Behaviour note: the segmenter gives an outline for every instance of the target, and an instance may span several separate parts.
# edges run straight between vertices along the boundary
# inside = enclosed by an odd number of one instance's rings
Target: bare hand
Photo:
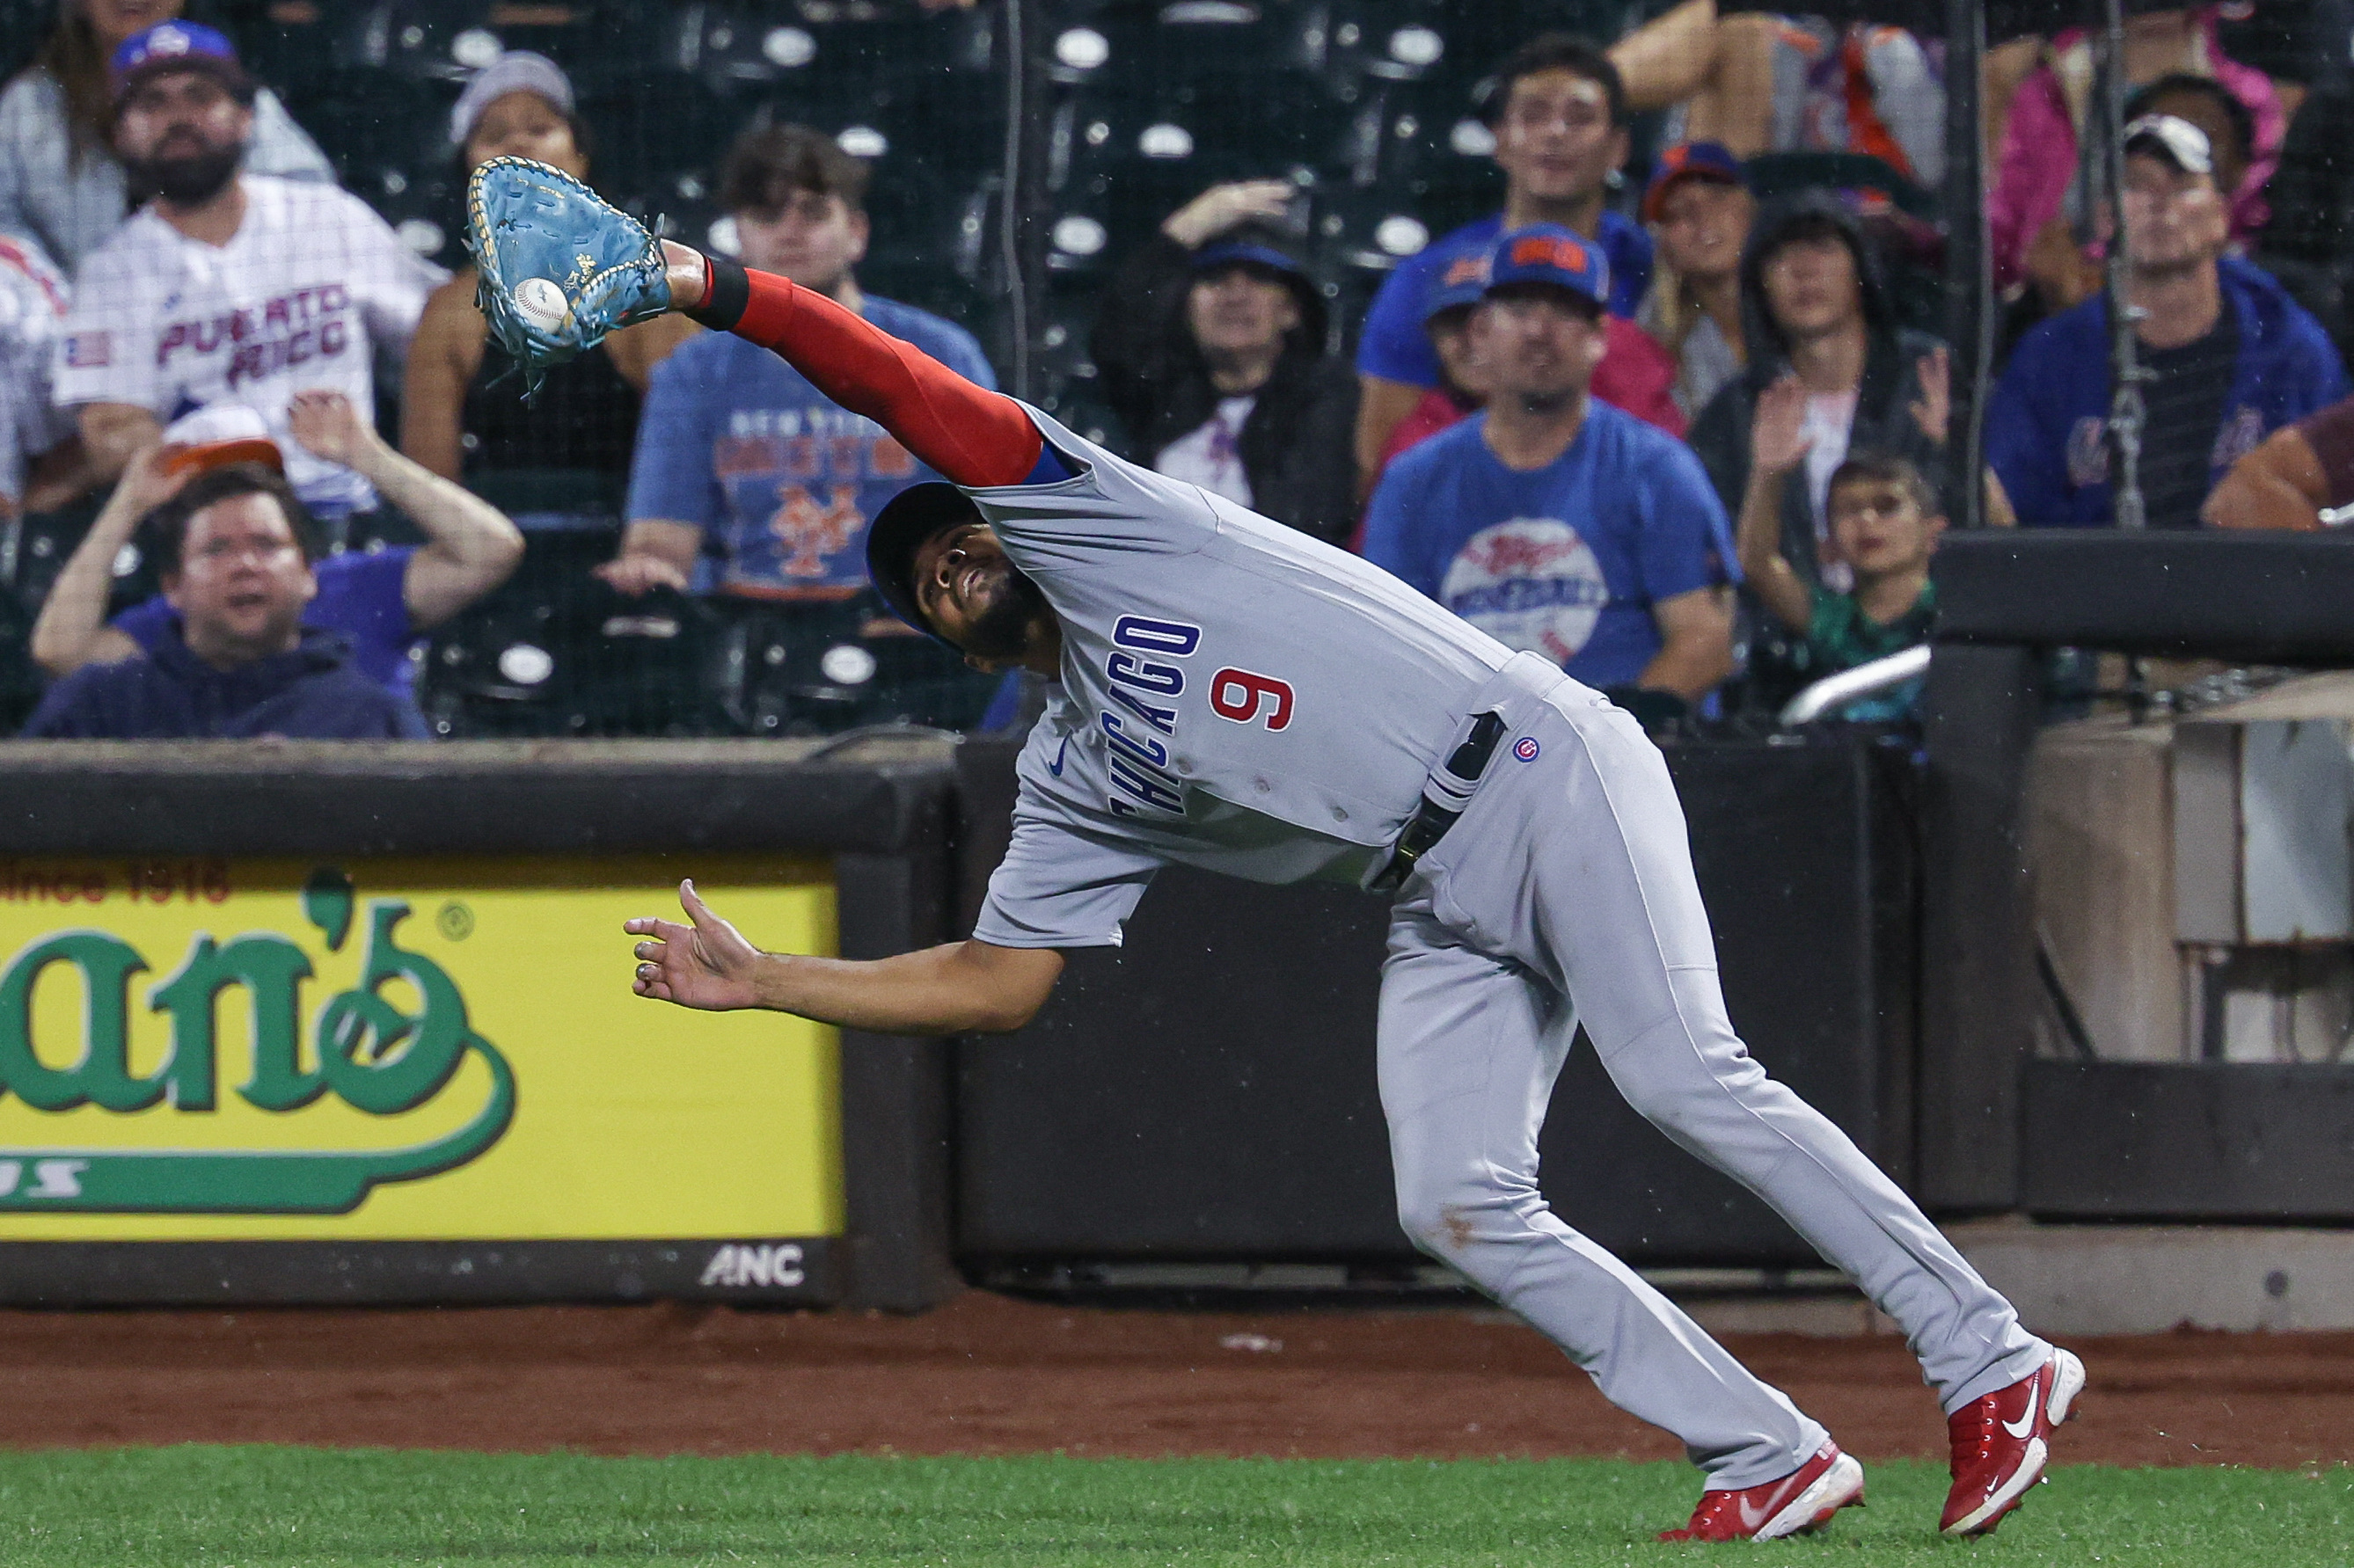
[[[1752,467],[1769,473],[1785,473],[1797,466],[1812,446],[1813,437],[1804,430],[1808,399],[1806,389],[1795,376],[1787,375],[1759,392],[1754,413],[1751,447]]]
[[[345,394],[329,389],[313,389],[295,393],[290,399],[287,411],[291,431],[304,449],[326,461],[355,468],[383,442]]]
[[[1288,180],[1273,179],[1230,183],[1212,187],[1171,216],[1162,226],[1164,233],[1189,249],[1197,249],[1208,240],[1249,219],[1278,219],[1297,190]]]
[[[2063,217],[2050,219],[2031,240],[2022,259],[2022,267],[2050,311],[2055,312],[2073,307],[2096,292],[2105,285],[2101,265],[2078,244],[2073,229]]]
[[[673,563],[658,556],[638,553],[627,554],[591,568],[593,575],[624,595],[635,599],[660,588],[685,592],[689,586],[687,577]]]
[[[130,523],[137,523],[177,493],[193,476],[194,470],[174,468],[174,460],[191,449],[185,443],[158,443],[143,448],[130,459],[106,508]]]
[[[631,986],[636,994],[700,1010],[725,1011],[752,1007],[758,1003],[750,979],[761,954],[732,925],[709,911],[689,880],[681,883],[679,899],[692,924],[687,926],[648,916],[628,919],[623,929],[631,935],[654,938],[637,943],[632,950],[638,960]]]
[[[1910,412],[1917,426],[1930,440],[1941,446],[1945,444],[1950,422],[1951,402],[1950,356],[1947,348],[1940,346],[1916,362],[1916,376],[1921,388],[1922,398],[1911,405]]]

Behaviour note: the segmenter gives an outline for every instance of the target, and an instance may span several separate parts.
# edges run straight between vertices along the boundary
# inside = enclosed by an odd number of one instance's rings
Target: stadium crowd
[[[929,471],[773,355],[669,316],[629,328],[553,372],[531,401],[473,306],[475,279],[418,191],[503,154],[531,157],[642,198],[651,155],[718,247],[829,296],[985,386],[1002,314],[927,277],[977,272],[988,201],[949,202],[909,132],[797,123],[791,94],[660,105],[500,39],[566,7],[375,4],[376,49],[432,55],[429,166],[353,179],[398,115],[258,77],[341,61],[334,2],[273,5],[233,37],[166,0],[61,0],[37,51],[0,91],[0,705],[33,736],[341,737],[513,733],[809,733],[896,717],[960,727],[1011,723],[1023,704],[888,616],[864,581],[864,530],[887,497]],[[1515,648],[1541,651],[1655,726],[1769,715],[1805,683],[1922,641],[1935,615],[1932,557],[1948,513],[1949,356],[1936,338],[1945,119],[1942,47],[1896,27],[1681,3],[1606,44],[1541,26],[1563,7],[1542,5],[1477,79],[1433,73],[1447,44],[1430,26],[1397,26],[1341,94],[1373,128],[1357,186],[1429,202],[1373,230],[1270,131],[1284,90],[1237,30],[1233,69],[1267,113],[1203,114],[1232,144],[1193,158],[1194,132],[1156,122],[1138,144],[1193,177],[1092,152],[1125,139],[1071,88],[1052,130],[1070,213],[1054,223],[1046,407],[1133,459],[1363,555]],[[2116,211],[2086,195],[2078,151],[2093,77],[2082,34],[2007,41],[1987,58],[1987,195],[2003,352],[1986,415],[1984,514],[2000,526],[2103,526],[2112,522],[2105,248],[2118,244],[2148,409],[2140,478],[2151,527],[2316,528],[2354,496],[2354,405],[2343,365],[2354,96],[2290,0],[2132,16],[2122,64],[2132,90]],[[1055,43],[1060,81],[1081,84],[1140,35],[1098,0]],[[776,80],[819,48],[801,25],[769,27],[754,57],[697,21],[728,79]],[[986,43],[987,2],[877,0],[895,26]],[[947,244],[878,243],[876,214],[960,213]],[[1846,721],[1901,722],[1914,694],[1902,687],[1845,709]],[[1214,32],[1180,5],[1134,6],[1136,26]],[[623,191],[604,180],[605,110],[625,120]],[[1433,177],[1437,130],[1461,167],[1491,165],[1501,185]],[[930,310],[864,287],[865,270],[916,285]],[[1391,140],[1424,148],[1420,175],[1385,175]],[[777,0],[786,23],[847,9]]]

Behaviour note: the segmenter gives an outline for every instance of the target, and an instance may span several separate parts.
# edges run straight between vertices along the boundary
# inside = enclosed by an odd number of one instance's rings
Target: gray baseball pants
[[[1782,1478],[1809,1459],[1827,1434],[1612,1255],[1554,1217],[1538,1190],[1537,1134],[1575,1031],[1582,1024],[1618,1092],[1678,1144],[1755,1192],[1901,1326],[1947,1411],[2033,1372],[2050,1353],[1907,1197],[1833,1124],[1766,1074],[1734,1032],[1722,999],[1710,927],[1691,867],[1686,825],[1663,759],[1630,716],[1541,662],[1522,659],[1498,678],[1510,729],[1459,821],[1417,864],[1394,909],[1379,1006],[1379,1071],[1404,1226],[1414,1242],[1548,1336],[1621,1408],[1680,1436],[1712,1489],[1741,1489]]]

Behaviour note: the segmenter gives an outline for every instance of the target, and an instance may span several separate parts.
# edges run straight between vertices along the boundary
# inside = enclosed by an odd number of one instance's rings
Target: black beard
[[[153,195],[177,207],[199,207],[220,194],[238,171],[244,149],[235,146],[199,154],[140,160],[123,160],[134,205]]]
[[[1004,588],[983,611],[967,626],[961,643],[963,652],[989,662],[1008,662],[1018,661],[1028,650],[1033,624],[1052,612],[1045,597],[1034,581],[1009,562]]]

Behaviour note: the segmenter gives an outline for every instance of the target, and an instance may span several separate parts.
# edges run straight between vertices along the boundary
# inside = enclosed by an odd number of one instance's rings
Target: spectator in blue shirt
[[[2225,252],[2231,217],[2205,132],[2176,116],[2157,113],[2128,124],[2121,204],[2129,304],[2134,310],[2147,411],[2138,470],[2148,527],[2195,528],[2203,502],[2233,464],[2272,434],[2347,395],[2349,387],[2338,355],[2321,326],[2269,274]],[[2032,526],[2102,526],[2115,522],[2106,427],[2111,399],[2105,293],[2034,327],[2021,341],[1988,406],[1986,458],[2020,524]]]
[[[236,463],[198,474],[156,512],[149,524],[150,546],[160,560],[172,616],[165,636],[148,657],[84,666],[51,689],[26,727],[27,737],[113,739],[223,738],[374,739],[426,737],[422,718],[411,701],[390,693],[355,665],[347,639],[303,621],[319,588],[312,567],[320,553],[316,527],[282,476],[258,463]]]
[[[288,402],[288,424],[296,440],[313,456],[356,471],[425,535],[423,546],[334,554],[319,560],[306,623],[345,637],[356,668],[405,699],[414,684],[410,649],[425,632],[493,591],[514,572],[525,545],[514,524],[488,503],[390,449],[346,395],[321,388],[294,394]],[[133,458],[116,489],[52,587],[34,626],[29,651],[52,675],[64,676],[88,663],[112,662],[154,654],[169,640],[175,613],[165,596],[153,597],[102,624],[115,561],[143,520],[196,476],[229,462],[252,461],[282,474],[283,458],[258,412],[221,403],[174,422],[163,442]]]
[[[716,554],[716,592],[724,598],[844,604],[865,591],[864,541],[868,521],[901,488],[937,477],[872,420],[840,408],[778,355],[726,333],[694,337],[655,368],[641,415],[620,555],[599,574],[624,593],[693,587],[699,556]],[[735,226],[742,262],[827,295],[981,386],[994,387],[993,375],[973,337],[948,321],[861,291],[852,271],[867,248],[866,166],[816,132],[796,126],[755,126],[730,153],[719,196]]]
[[[1522,46],[1499,69],[1490,111],[1497,143],[1493,155],[1508,180],[1503,210],[1443,236],[1394,271],[1377,294],[1363,323],[1357,361],[1361,387],[1355,449],[1359,474],[1376,475],[1393,429],[1443,377],[1424,327],[1426,294],[1457,258],[1487,252],[1503,231],[1542,223],[1569,228],[1601,250],[1611,276],[1605,300],[1613,315],[1631,319],[1647,288],[1653,248],[1646,229],[1606,206],[1610,180],[1628,154],[1628,111],[1618,70],[1598,48],[1570,35],[1549,32]]]
[[[1513,649],[1542,652],[1585,684],[1605,690],[1649,726],[1674,718],[1705,697],[1732,670],[1729,577],[1735,556],[1725,514],[1697,457],[1673,437],[1588,396],[1593,371],[1601,355],[1609,265],[1599,249],[1568,229],[1544,224],[1506,233],[1494,250],[1489,286],[1471,327],[1492,383],[1487,408],[1395,459],[1373,498],[1363,555]]]

